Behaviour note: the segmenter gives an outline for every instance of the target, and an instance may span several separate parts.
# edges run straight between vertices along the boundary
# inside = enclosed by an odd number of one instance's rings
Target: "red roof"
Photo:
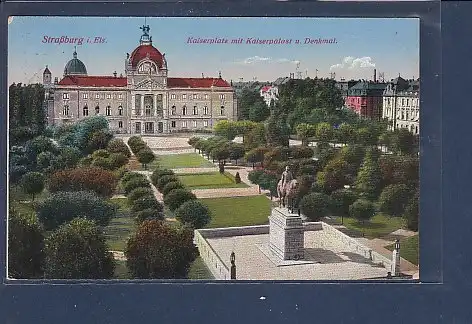
[[[224,87],[231,88],[230,84],[226,81],[222,79],[218,78],[168,78],[167,83],[168,87],[173,88],[210,88],[211,86],[218,87]]]
[[[270,86],[265,86],[261,89],[262,92],[266,92],[272,87]]]
[[[94,87],[127,87],[127,77],[101,76],[74,76],[70,75],[63,78],[58,84],[66,86],[80,86],[87,87],[85,86]]]
[[[130,56],[131,65],[135,68],[137,66],[138,62],[147,57],[158,65],[158,68],[162,68],[163,64],[163,56],[156,48],[151,45],[140,45],[134,50]]]

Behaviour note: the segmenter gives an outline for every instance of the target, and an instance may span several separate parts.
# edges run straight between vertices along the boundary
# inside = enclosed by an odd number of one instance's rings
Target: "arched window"
[[[83,108],[83,116],[88,116],[89,114],[88,106],[86,104]]]
[[[95,113],[97,116],[100,112],[100,109],[98,105],[95,107]]]
[[[106,108],[106,116],[111,116],[111,106],[108,105]]]
[[[225,110],[224,106],[221,106],[220,109],[220,113],[221,115],[225,115]]]
[[[69,107],[68,105],[64,105],[63,110],[63,115],[65,116],[69,116]]]
[[[182,108],[182,115],[186,115],[187,113],[187,107],[184,105]]]
[[[171,107],[171,115],[175,115],[176,113],[176,106],[175,105]]]
[[[193,115],[198,115],[198,110],[196,104],[193,108]]]
[[[122,116],[123,114],[123,109],[121,105],[118,107],[118,115]]]

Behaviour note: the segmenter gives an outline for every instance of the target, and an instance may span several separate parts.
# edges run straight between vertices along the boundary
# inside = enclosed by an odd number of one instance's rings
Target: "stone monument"
[[[289,212],[288,208],[278,207],[273,209],[269,218],[269,249],[271,253],[281,260],[300,260],[304,259],[304,231],[302,218],[297,214]]]
[[[399,276],[400,274],[400,241],[397,239],[395,243],[395,248],[392,253],[393,254],[392,259],[392,267],[391,271],[394,277],[395,276]]]

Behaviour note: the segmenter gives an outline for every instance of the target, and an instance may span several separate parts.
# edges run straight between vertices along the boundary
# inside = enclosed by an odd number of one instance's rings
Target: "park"
[[[133,136],[112,133],[104,116],[88,117],[74,124],[50,127],[35,119],[37,127],[33,130],[20,123],[10,130],[9,209],[9,277],[16,278],[78,279],[215,279],[194,242],[195,232],[268,225],[270,215],[279,204],[278,181],[288,166],[298,186],[293,196],[306,222],[322,222],[386,258],[390,258],[396,242],[400,241],[403,272],[413,277],[418,275],[418,228],[419,166],[417,138],[405,129],[391,131],[385,122],[365,119],[327,107],[325,112],[312,111],[310,118],[304,118],[302,110],[291,110],[281,104],[263,111],[259,102],[242,103],[247,107],[246,115],[236,121],[222,120],[214,126],[212,134],[187,133],[156,136]],[[286,97],[299,95],[289,92]]]

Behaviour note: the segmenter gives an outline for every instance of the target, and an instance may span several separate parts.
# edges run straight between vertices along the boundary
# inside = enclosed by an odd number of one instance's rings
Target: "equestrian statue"
[[[297,201],[297,197],[298,182],[293,176],[292,172],[290,170],[289,166],[286,166],[285,170],[282,174],[281,178],[277,185],[277,192],[279,199],[279,207],[287,207],[290,212],[293,213],[296,207],[298,210],[298,214],[300,214],[300,209],[299,211]]]

